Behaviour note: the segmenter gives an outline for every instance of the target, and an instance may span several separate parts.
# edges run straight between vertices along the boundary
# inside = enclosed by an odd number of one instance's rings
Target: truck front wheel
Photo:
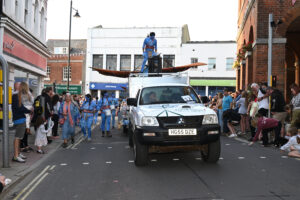
[[[135,165],[138,166],[143,166],[147,165],[148,161],[148,146],[146,145],[140,144],[140,143],[137,138],[136,133],[134,133],[133,136],[133,145],[134,157]]]
[[[201,154],[203,161],[211,163],[215,163],[218,162],[220,156],[221,148],[220,139],[219,139],[216,141],[203,146],[202,151],[201,149]]]

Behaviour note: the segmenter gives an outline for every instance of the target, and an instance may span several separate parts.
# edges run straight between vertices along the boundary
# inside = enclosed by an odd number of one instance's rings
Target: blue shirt
[[[156,39],[152,40],[150,37],[146,37],[148,38],[145,38],[143,45],[143,49],[147,48],[145,49],[147,50],[157,50],[157,41]],[[152,48],[149,48],[150,47]]]
[[[223,111],[225,111],[229,109],[230,109],[230,105],[232,102],[233,101],[231,96],[229,94],[228,96],[224,96],[222,102],[222,107]]]

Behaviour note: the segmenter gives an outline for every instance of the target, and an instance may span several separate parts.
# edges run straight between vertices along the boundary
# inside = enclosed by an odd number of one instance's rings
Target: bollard
[[[9,74],[8,65],[6,61],[2,55],[0,55],[0,62],[2,66],[3,74],[2,73],[3,79],[3,94],[0,95],[3,95],[3,166],[4,168],[8,168],[9,166],[9,157],[8,159],[9,153],[9,110],[8,106],[9,86],[8,77],[9,79]]]

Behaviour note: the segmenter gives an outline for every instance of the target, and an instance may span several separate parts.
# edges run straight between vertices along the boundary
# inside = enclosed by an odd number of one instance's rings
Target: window
[[[63,67],[63,81],[67,81],[68,79],[68,67]],[[69,74],[69,81],[71,81],[72,74],[71,73],[71,66],[70,68],[69,71],[70,69]]]
[[[233,70],[232,65],[233,67],[234,58],[226,58],[226,70]]]
[[[131,69],[131,56],[129,55],[121,55],[120,58],[120,71],[130,71]]]
[[[107,55],[106,60],[106,69],[109,70],[116,70],[117,68],[117,55]]]
[[[24,23],[26,28],[28,28],[28,22],[27,24],[28,18],[28,0],[26,0],[25,3],[24,19]]]
[[[15,15],[17,22],[18,20],[18,14],[19,16],[18,7],[18,0],[15,0]]]
[[[54,47],[54,54],[68,54],[68,47]]]
[[[175,55],[163,55],[163,68],[175,67]]]
[[[48,65],[46,70],[47,70],[46,74],[47,72],[47,76],[45,80],[50,80],[50,77],[51,69]]]
[[[43,42],[45,39],[45,18],[44,20],[45,16],[45,12],[43,7],[41,11],[40,22],[40,37]]]
[[[191,58],[191,63],[198,63],[198,58]]]
[[[103,69],[103,55],[101,54],[96,54],[94,55],[93,56],[93,67],[99,69]]]
[[[208,58],[208,70],[215,70],[216,68],[216,58]]]
[[[134,55],[134,71],[141,70],[141,68],[143,61],[144,60],[143,55]]]

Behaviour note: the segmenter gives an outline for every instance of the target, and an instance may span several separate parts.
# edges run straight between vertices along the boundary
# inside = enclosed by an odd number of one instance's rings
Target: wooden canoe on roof
[[[131,73],[141,73],[138,71],[122,71],[108,70],[93,68],[92,69],[99,72],[100,74],[108,76],[111,76],[123,78],[128,78]],[[207,64],[203,63],[197,62],[199,63],[193,63],[188,65],[176,67],[164,68],[162,69],[162,73],[171,73],[182,72],[187,70],[193,67],[196,67],[205,65]]]

